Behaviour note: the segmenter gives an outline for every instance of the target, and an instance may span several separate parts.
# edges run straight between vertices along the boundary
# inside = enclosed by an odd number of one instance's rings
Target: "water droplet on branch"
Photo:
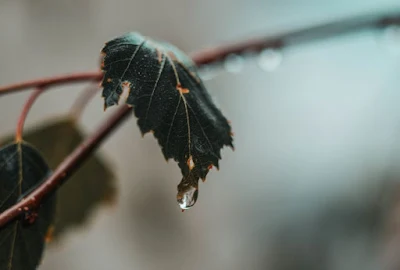
[[[279,67],[282,61],[283,56],[282,55],[281,51],[279,51],[275,49],[264,49],[259,55],[258,59],[258,63],[261,69],[265,71],[272,71]]]
[[[238,73],[242,71],[243,67],[243,63],[244,61],[243,56],[242,56],[235,54],[229,54],[225,59],[223,64],[226,71],[229,72],[234,73]]]
[[[198,73],[202,80],[210,80],[216,77],[220,71],[220,67],[219,69],[216,65],[208,64],[209,65],[204,65],[200,67]]]

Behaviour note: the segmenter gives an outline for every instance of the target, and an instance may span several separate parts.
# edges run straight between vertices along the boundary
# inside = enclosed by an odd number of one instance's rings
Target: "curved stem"
[[[118,108],[116,112],[91,135],[86,139],[69,155],[66,158],[56,169],[53,174],[32,192],[23,199],[5,211],[0,214],[0,228],[20,215],[28,211],[36,210],[44,199],[58,189],[64,182],[67,178],[71,176],[98,147],[104,140],[109,135],[131,114],[132,108],[125,105]]]
[[[27,117],[28,113],[31,108],[33,104],[41,93],[46,89],[41,87],[40,87],[35,89],[26,102],[23,107],[23,109],[19,117],[18,121],[15,135],[15,139],[17,142],[22,140],[23,129],[25,121]]]

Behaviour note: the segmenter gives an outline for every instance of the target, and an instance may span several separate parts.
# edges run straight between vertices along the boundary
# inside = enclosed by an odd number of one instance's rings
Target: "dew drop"
[[[198,190],[198,177],[195,176],[196,174],[192,172],[187,176],[182,178],[182,180],[178,186],[177,201],[181,209],[188,209],[195,205],[195,204],[197,200],[199,191]]]
[[[204,65],[199,69],[198,73],[202,80],[210,80],[216,77],[218,74],[219,69],[216,67],[212,65]]]
[[[178,192],[177,200],[179,205],[181,209],[188,209],[192,207],[196,202],[198,197],[198,189],[194,187],[190,187],[190,188],[186,190],[180,194]]]
[[[385,28],[383,34],[383,45],[389,52],[390,53],[394,55],[400,55],[400,25],[390,25]]]
[[[237,73],[241,72],[243,68],[243,64],[244,60],[242,56],[235,54],[229,54],[225,59],[223,65],[226,71],[229,72],[233,73]]]
[[[267,71],[272,71],[279,67],[280,63],[281,65],[282,59],[283,57],[281,52],[275,49],[272,49],[268,48],[270,49],[265,49],[259,54],[258,63],[258,64],[262,70]]]

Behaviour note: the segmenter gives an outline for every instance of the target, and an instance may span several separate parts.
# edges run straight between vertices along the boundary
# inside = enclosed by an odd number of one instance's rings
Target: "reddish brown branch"
[[[103,141],[109,135],[129,116],[132,110],[131,108],[125,105],[118,108],[116,112],[91,135],[78,146],[56,169],[52,175],[36,189],[26,197],[10,208],[0,214],[0,228],[20,215],[24,212],[37,209],[44,198],[54,192],[71,175],[81,166],[88,156],[90,156]]]
[[[400,13],[393,14],[384,16],[380,15],[370,16],[366,16],[337,21],[320,25],[318,26],[310,27],[286,33],[264,38],[257,38],[243,42],[239,42],[204,50],[192,55],[192,58],[197,65],[211,64],[225,59],[228,55],[235,54],[242,54],[246,52],[259,52],[265,49],[281,49],[287,47],[329,38],[341,35],[360,31],[368,29],[372,29],[379,28],[395,24],[400,24]]]
[[[47,78],[29,81],[0,87],[0,95],[23,90],[31,88],[40,87],[49,87],[57,85],[65,84],[90,81],[100,81],[103,75],[99,70],[95,72],[89,72],[72,74],[68,75],[64,75]]]
[[[366,16],[328,23],[313,27],[310,27],[299,30],[264,38],[257,38],[216,47],[209,49],[204,49],[191,55],[192,58],[196,65],[200,66],[217,62],[222,60],[231,54],[242,54],[246,52],[258,52],[264,49],[271,48],[282,48],[303,43],[324,39],[368,29],[380,28],[391,25],[400,25],[400,12],[389,15],[384,15]],[[92,71],[94,72],[79,73],[41,79],[0,87],[0,95],[35,87],[52,86],[68,83],[92,81],[100,81],[103,75],[101,71]]]
[[[19,117],[18,121],[15,135],[15,139],[17,142],[22,140],[23,129],[25,121],[27,117],[28,113],[31,108],[33,104],[41,93],[45,90],[45,88],[39,87],[40,88],[36,88],[26,102],[23,107],[23,109]]]

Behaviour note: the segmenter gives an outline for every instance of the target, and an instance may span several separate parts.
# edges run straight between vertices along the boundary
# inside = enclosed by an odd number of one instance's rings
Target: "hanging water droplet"
[[[229,54],[225,59],[223,64],[226,71],[228,72],[235,73],[239,73],[242,69],[244,60],[242,56],[235,54]]]
[[[400,25],[391,25],[386,27],[383,33],[383,46],[391,53],[395,55],[400,55]]]
[[[198,189],[197,189],[194,187],[190,187],[190,188],[180,195],[178,193],[179,198],[177,200],[179,205],[181,209],[188,209],[192,207],[196,202],[198,197]]]
[[[192,207],[196,202],[198,197],[198,177],[196,180],[195,173],[190,173],[187,177],[183,177],[182,180],[178,186],[177,201],[181,209],[188,209]]]
[[[276,69],[281,63],[283,57],[281,52],[275,49],[265,49],[259,54],[258,63],[260,67],[260,68],[266,71],[272,71]]]

